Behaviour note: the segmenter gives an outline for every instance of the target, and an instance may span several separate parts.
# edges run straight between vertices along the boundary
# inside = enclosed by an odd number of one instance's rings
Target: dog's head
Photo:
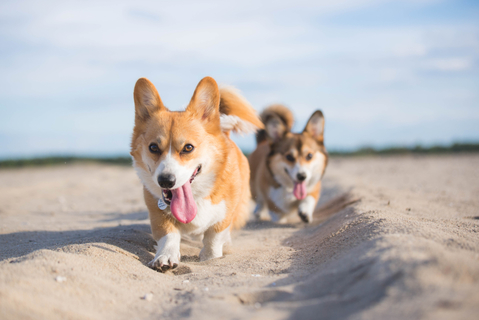
[[[186,110],[182,112],[171,112],[164,106],[156,89],[150,81],[144,78],[138,79],[134,90],[135,112],[135,125],[132,139],[131,150],[134,166],[147,189],[158,198],[163,197],[166,203],[171,205],[171,212],[179,222],[187,223],[194,219],[197,210],[194,197],[203,197],[208,194],[215,180],[215,162],[221,161],[224,140],[221,139],[220,116],[219,110],[220,96],[217,84],[214,79],[207,77],[200,81]]]
[[[324,124],[324,118],[321,111],[317,110],[312,115],[306,125],[302,133],[297,134],[289,132],[287,125],[278,117],[272,116],[265,120],[265,130],[271,142],[270,149],[271,151],[267,159],[269,169],[277,182],[283,186],[288,188],[292,188],[294,194],[297,199],[304,199],[307,194],[307,189],[319,182],[326,168],[328,156],[323,142]]]

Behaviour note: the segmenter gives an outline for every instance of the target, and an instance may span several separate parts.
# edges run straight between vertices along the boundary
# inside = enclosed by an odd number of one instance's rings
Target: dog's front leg
[[[164,212],[158,208],[157,199],[145,188],[144,190],[145,202],[148,208],[152,234],[155,241],[157,241],[156,252],[154,259],[149,262],[148,266],[161,271],[165,271],[171,268],[174,268],[178,266],[180,259],[180,247],[181,235],[173,219]]]
[[[180,246],[181,236],[178,232],[173,232],[167,234],[157,241],[157,251],[155,256],[153,260],[148,264],[151,268],[160,270],[165,271],[171,268],[175,268],[178,266],[180,259]]]
[[[313,213],[316,202],[316,200],[313,196],[309,195],[304,199],[302,200],[301,201],[298,208],[298,212],[299,216],[303,222],[307,223],[311,223],[313,219]]]
[[[199,255],[201,261],[203,261],[221,257],[223,256],[223,245],[227,242],[231,241],[230,232],[230,228],[228,227],[222,231],[217,233],[214,229],[214,227],[210,227],[204,234],[203,242],[204,246],[201,251]]]

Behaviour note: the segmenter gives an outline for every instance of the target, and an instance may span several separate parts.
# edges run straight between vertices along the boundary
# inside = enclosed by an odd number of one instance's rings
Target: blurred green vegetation
[[[369,147],[365,147],[352,151],[334,151],[336,150],[329,151],[329,154],[333,156],[353,156],[376,155],[394,155],[417,154],[447,154],[466,153],[470,153],[479,152],[479,143],[454,143],[448,146],[438,145],[426,147],[419,145],[412,147],[396,147],[380,148],[380,149]]]
[[[332,150],[328,152],[332,156],[358,156],[381,155],[396,155],[419,154],[427,155],[442,154],[474,153],[479,152],[479,143],[455,143],[448,146],[441,146],[441,145],[426,147],[420,145],[413,147],[397,147],[379,148],[365,147],[352,151],[342,151]],[[100,163],[127,166],[131,166],[132,162],[131,157],[127,156],[111,157],[87,157],[65,156],[53,156],[49,157],[27,158],[16,159],[0,160],[0,169],[5,168],[15,168],[33,166],[64,165],[68,165],[76,163]],[[244,154],[248,157],[248,152]]]
[[[4,160],[0,161],[0,168],[14,168],[32,166],[64,165],[69,165],[75,163],[100,163],[130,166],[132,165],[131,157],[127,156],[123,157],[86,157],[64,156],[53,156],[49,157],[30,158],[18,159],[12,159]]]

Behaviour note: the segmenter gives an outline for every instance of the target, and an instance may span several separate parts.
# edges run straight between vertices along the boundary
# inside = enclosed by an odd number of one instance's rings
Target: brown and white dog
[[[251,169],[251,176],[250,180],[252,195],[257,204],[254,213],[258,219],[265,205],[274,221],[285,222],[290,214],[297,212],[303,221],[309,223],[313,221],[313,212],[319,199],[321,187],[321,182],[328,160],[328,155],[323,143],[324,119],[322,112],[318,110],[313,113],[302,133],[297,134],[291,132],[294,119],[290,110],[282,105],[272,105],[263,111],[261,115],[265,128],[257,133],[257,149],[248,157]]]
[[[255,131],[263,126],[253,108],[232,88],[219,89],[213,78],[206,77],[200,81],[186,110],[182,112],[171,112],[163,104],[154,85],[145,78],[138,79],[134,90],[135,112],[135,125],[132,138],[131,151],[134,167],[144,186],[144,197],[148,209],[153,237],[157,242],[157,251],[153,260],[149,263],[150,267],[164,271],[177,266],[180,260],[180,241],[183,234],[203,235],[203,248],[200,253],[200,261],[221,257],[223,253],[223,245],[230,240],[230,229],[244,226],[248,216],[248,203],[251,196],[249,185],[249,166],[246,158],[230,137],[230,131],[241,132]]]

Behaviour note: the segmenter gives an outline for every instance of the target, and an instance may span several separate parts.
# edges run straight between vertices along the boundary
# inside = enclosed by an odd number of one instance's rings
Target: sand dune
[[[326,172],[322,199],[315,213],[315,223],[306,226],[297,220],[282,226],[267,221],[252,222],[233,235],[233,246],[224,258],[203,262],[197,259],[201,244],[193,239],[182,241],[182,262],[179,268],[163,274],[146,267],[154,252],[140,184],[131,168],[99,165],[73,165],[0,171],[0,319],[133,319],[183,318],[288,319],[477,319],[479,310],[479,155],[460,156],[333,158]]]

